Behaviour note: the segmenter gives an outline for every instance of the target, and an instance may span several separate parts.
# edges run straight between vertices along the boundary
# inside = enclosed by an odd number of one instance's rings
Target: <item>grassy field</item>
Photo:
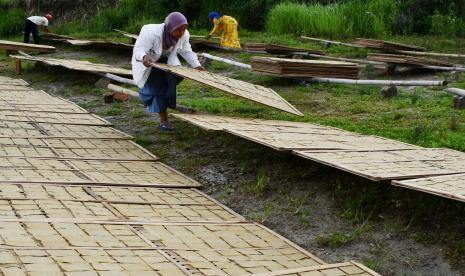
[[[464,271],[465,265],[465,226],[463,222],[464,204],[417,192],[396,188],[384,183],[375,183],[285,153],[281,153],[224,133],[209,133],[182,122],[175,122],[176,133],[168,134],[157,131],[157,118],[146,114],[137,100],[104,106],[101,96],[106,90],[94,87],[95,77],[86,77],[60,69],[45,69],[25,63],[24,76],[34,86],[68,98],[113,122],[118,128],[135,136],[137,142],[153,152],[169,164],[205,184],[205,191],[247,217],[265,224],[290,238],[329,262],[356,259],[384,274],[431,274]],[[451,109],[452,97],[439,88],[416,88],[400,89],[398,98],[382,98],[380,87],[316,84],[306,86],[296,82],[257,75],[213,61],[208,70],[272,88],[304,113],[305,117],[296,117],[261,105],[238,99],[191,81],[183,81],[178,90],[178,99],[180,104],[219,115],[300,121],[318,123],[360,133],[377,135],[427,147],[447,147],[465,152],[465,110]],[[413,43],[435,51],[465,53],[465,40],[440,40],[433,37],[392,37],[395,41]],[[294,37],[242,32],[243,41],[264,41],[303,47],[319,47],[304,42]],[[87,51],[80,51],[72,55],[83,59],[112,64],[128,64],[128,55]],[[328,49],[330,54],[358,57],[364,56],[367,51],[338,47]],[[0,75],[13,74],[13,61],[1,54],[0,59]],[[251,54],[234,54],[211,51],[212,54],[224,56],[243,62],[249,62]],[[465,74],[460,74],[456,87],[465,87]],[[436,271],[425,265],[435,256]],[[71,48],[56,54],[62,57],[70,56]],[[196,30],[195,35],[206,31]],[[442,79],[447,74],[438,74]]]

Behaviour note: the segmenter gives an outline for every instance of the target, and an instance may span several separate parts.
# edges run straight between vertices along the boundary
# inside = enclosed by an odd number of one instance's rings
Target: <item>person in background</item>
[[[211,32],[207,37],[208,40],[214,35],[222,31],[221,37],[220,46],[224,47],[233,48],[241,48],[240,41],[238,35],[238,23],[236,19],[230,16],[224,15],[218,13],[213,11],[209,13],[209,21],[215,26]]]
[[[24,43],[29,43],[30,35],[32,33],[35,45],[40,43],[39,27],[43,28],[45,32],[49,33],[48,25],[53,19],[52,14],[48,13],[44,16],[33,16],[29,17],[26,19],[24,35]]]
[[[177,66],[181,65],[178,54],[182,56],[193,68],[203,71],[205,70],[201,65],[196,54],[192,50],[191,46],[189,42],[190,35],[187,30],[188,22],[184,15],[178,12],[173,12],[167,16],[164,24],[151,24],[143,26],[134,46],[132,60],[132,66],[133,78],[135,82],[140,89],[139,96],[142,102],[150,113],[158,113],[160,117],[159,129],[163,131],[172,131],[173,129],[168,119],[167,108],[176,108],[176,89],[182,78],[151,66],[152,63],[163,63]]]

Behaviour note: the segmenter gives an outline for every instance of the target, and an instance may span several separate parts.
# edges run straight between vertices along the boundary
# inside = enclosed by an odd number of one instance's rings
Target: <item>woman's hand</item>
[[[148,67],[152,66],[149,64],[154,63],[156,62],[153,57],[149,55],[145,55],[143,58],[143,62],[144,66]]]
[[[208,71],[204,68],[205,67],[199,66],[193,69],[195,69],[201,71]]]

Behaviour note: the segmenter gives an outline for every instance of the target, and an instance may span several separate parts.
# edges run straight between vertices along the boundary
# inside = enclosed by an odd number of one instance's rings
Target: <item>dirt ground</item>
[[[94,83],[99,79],[93,76],[59,69],[30,68],[25,71],[22,77],[36,87],[71,100],[110,121],[119,129],[134,136],[137,142],[151,151],[166,163],[204,184],[203,191],[224,203],[243,216],[262,223],[308,250],[328,263],[357,260],[385,275],[465,275],[465,251],[452,250],[453,244],[449,241],[443,244],[440,239],[431,239],[431,235],[439,236],[464,235],[463,206],[436,197],[399,189],[383,183],[374,183],[283,152],[279,152],[225,133],[208,132],[179,121],[174,121],[175,133],[160,133],[156,128],[158,117],[134,111],[143,110],[137,99],[115,105],[103,104],[102,94],[105,90],[94,90]],[[410,221],[404,215],[410,207],[423,208],[410,202],[406,203],[404,198],[420,199],[424,202],[440,201],[445,211],[436,208],[436,213]],[[128,66],[129,58],[124,55],[106,54],[85,51],[70,53],[60,53],[56,56],[75,58],[97,58],[119,66]],[[442,223],[442,215],[452,216],[449,223]],[[58,74],[50,79],[49,74]]]

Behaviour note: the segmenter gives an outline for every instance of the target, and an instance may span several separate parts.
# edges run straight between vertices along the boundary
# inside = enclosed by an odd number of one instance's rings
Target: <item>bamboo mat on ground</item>
[[[336,78],[357,79],[359,75],[359,67],[357,64],[344,62],[334,61],[307,60],[301,59],[289,59],[266,57],[253,57],[251,66],[252,66],[253,71],[283,77],[307,78],[316,77],[329,77]]]
[[[4,110],[0,110],[0,120],[3,121],[29,122],[44,123],[54,124],[77,125],[105,126],[111,126],[112,124],[106,120],[95,115],[87,113],[88,114],[58,113],[51,113],[44,111],[22,111]]]
[[[283,276],[287,275],[298,276],[350,276],[376,276],[380,275],[367,267],[359,263],[351,261],[351,262],[323,265],[310,267],[289,269],[289,270],[276,271],[267,273],[261,273],[253,274],[250,276]]]
[[[153,63],[152,66],[171,73],[196,81],[221,90],[227,93],[257,102],[295,115],[302,116],[303,114],[274,91],[271,89],[226,77],[224,76],[204,71],[200,71],[190,68],[179,66],[173,66],[157,63]]]

